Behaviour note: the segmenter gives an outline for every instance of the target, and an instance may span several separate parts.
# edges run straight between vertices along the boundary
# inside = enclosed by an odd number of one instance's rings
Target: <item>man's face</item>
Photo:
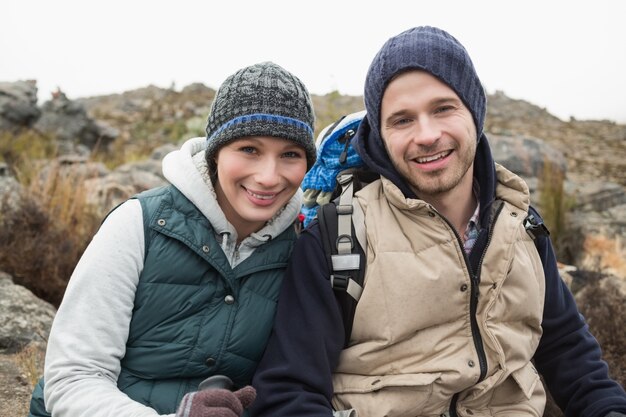
[[[444,83],[427,72],[414,70],[399,75],[390,82],[383,95],[381,109],[381,133],[385,146],[395,168],[407,181],[419,197],[427,201],[438,200],[460,188],[472,187],[473,165],[477,144],[477,135],[472,115],[454,91]]]

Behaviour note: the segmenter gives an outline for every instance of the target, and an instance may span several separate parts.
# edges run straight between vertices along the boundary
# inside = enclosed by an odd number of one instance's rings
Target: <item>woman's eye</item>
[[[240,151],[246,153],[255,153],[256,151],[256,149],[254,147],[250,146],[245,146],[240,148]]]
[[[283,157],[288,158],[301,158],[302,156],[303,155],[299,152],[295,151],[289,151],[284,153],[283,152]]]
[[[395,120],[393,123],[394,126],[402,126],[407,124],[411,122],[411,119],[407,118],[402,118]]]

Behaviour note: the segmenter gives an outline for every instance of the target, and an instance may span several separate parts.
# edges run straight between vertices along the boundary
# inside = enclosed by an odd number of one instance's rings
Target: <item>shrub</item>
[[[99,224],[101,217],[96,208],[86,203],[86,195],[82,179],[63,174],[58,166],[53,166],[46,176],[28,174],[17,179],[24,185],[17,209],[5,210],[0,220],[0,269],[13,276],[15,283],[29,288],[34,294],[58,307],[71,273]]]
[[[598,272],[587,272],[578,273],[583,275],[575,278],[585,280],[586,285],[577,295],[577,304],[581,312],[585,317],[591,331],[602,347],[603,358],[609,365],[611,376],[623,386],[626,386],[626,331],[626,294],[624,290],[626,286],[621,279]]]
[[[567,197],[564,191],[565,172],[554,166],[549,160],[545,160],[542,171],[540,174],[538,187],[539,195],[539,204],[544,222],[550,231],[552,241],[558,254],[564,238],[566,226],[566,214],[572,203]]]
[[[55,141],[43,136],[36,131],[31,129],[22,131],[17,133],[5,132],[0,132],[0,161],[4,161],[9,167],[12,172],[19,170],[23,170],[30,162],[30,161],[52,157],[56,155],[56,148]]]

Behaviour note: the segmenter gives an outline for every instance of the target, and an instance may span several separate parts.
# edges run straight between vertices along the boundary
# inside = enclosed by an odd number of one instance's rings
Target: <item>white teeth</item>
[[[452,151],[446,151],[435,155],[425,157],[417,158],[415,160],[419,163],[425,163],[434,161],[446,157]]]
[[[275,194],[267,195],[263,195],[257,194],[248,190],[247,190],[249,194],[255,198],[263,200],[269,200],[275,197]]]

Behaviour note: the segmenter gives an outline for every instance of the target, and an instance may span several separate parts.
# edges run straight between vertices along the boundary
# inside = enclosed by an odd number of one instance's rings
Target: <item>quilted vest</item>
[[[545,392],[531,361],[540,339],[545,287],[543,267],[534,243],[524,229],[523,222],[528,210],[528,190],[522,180],[499,166],[495,218],[491,228],[491,237],[483,256],[478,284],[473,283],[464,252],[458,236],[449,224],[433,207],[421,200],[408,200],[386,179],[371,184],[356,194],[365,214],[368,251],[364,291],[357,306],[350,345],[342,353],[333,380],[335,395],[332,403],[338,409],[355,408],[362,416],[439,416],[451,408],[451,398],[456,397],[455,409],[460,417],[497,416],[541,417],[545,403]],[[485,355],[478,354],[477,339],[482,346]],[[473,312],[471,297],[477,298]]]
[[[139,279],[125,355],[121,362],[122,369],[118,381],[118,387],[132,399],[153,408],[161,414],[173,413],[185,393],[196,390],[201,381],[211,375],[221,374],[230,377],[238,387],[249,384],[266,345],[272,327],[281,281],[297,235],[292,227],[267,243],[255,249],[252,255],[234,268],[231,267],[215,236],[212,226],[203,214],[172,185],[144,192],[136,196],[142,205],[146,246],[144,268]]]

